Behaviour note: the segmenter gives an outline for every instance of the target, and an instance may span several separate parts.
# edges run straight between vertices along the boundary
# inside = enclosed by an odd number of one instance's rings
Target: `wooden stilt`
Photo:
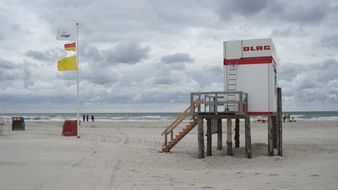
[[[245,119],[245,148],[246,158],[252,158],[251,140],[251,136],[250,123],[250,116],[246,116]]]
[[[212,137],[211,128],[212,126],[211,119],[207,119],[207,150],[206,152],[207,156],[212,156]]]
[[[222,119],[217,119],[217,148],[218,150],[222,150]]]
[[[274,155],[273,144],[273,126],[272,117],[270,116],[268,116],[268,151],[267,149],[268,156],[272,156]]]
[[[205,157],[204,148],[204,136],[203,121],[203,117],[198,117],[198,158],[203,158]]]
[[[235,138],[234,136],[235,144],[235,148],[239,148],[240,144],[240,121],[237,117],[235,120]]]
[[[282,145],[283,144],[282,141],[282,90],[281,88],[277,88],[277,153],[279,156],[283,156]]]
[[[273,148],[277,148],[277,117],[275,116],[271,116],[272,122],[272,133],[273,143],[272,141],[273,145]]]
[[[165,137],[164,145],[162,146],[166,146],[167,144],[168,139],[167,141],[167,135],[163,136]]]
[[[231,116],[228,116],[227,119],[227,155],[231,156],[233,155],[232,148],[232,125]]]

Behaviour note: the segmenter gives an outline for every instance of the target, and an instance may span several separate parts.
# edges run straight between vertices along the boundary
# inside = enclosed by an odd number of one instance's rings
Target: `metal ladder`
[[[226,91],[229,92],[234,92],[236,91],[237,83],[237,74],[238,66],[237,62],[235,63],[230,63],[227,71],[227,82]],[[236,99],[236,95],[234,94],[231,94],[227,95],[227,103],[225,109],[225,111],[234,112],[236,111],[236,102],[235,104]]]

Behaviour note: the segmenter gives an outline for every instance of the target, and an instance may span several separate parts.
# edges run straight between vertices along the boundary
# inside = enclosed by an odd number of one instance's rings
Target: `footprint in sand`
[[[311,177],[319,177],[319,174],[313,174],[311,175],[309,176]]]

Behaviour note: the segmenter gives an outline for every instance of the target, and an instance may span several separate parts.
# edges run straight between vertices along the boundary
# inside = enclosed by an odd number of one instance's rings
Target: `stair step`
[[[169,144],[165,147],[167,148],[170,147],[170,148],[174,146],[174,145],[178,143],[176,142],[172,142],[168,143]]]
[[[185,128],[181,130],[181,132],[185,133],[191,130],[190,128]]]
[[[186,128],[183,129],[190,129],[194,126],[192,125],[187,125]]]
[[[190,132],[192,128],[194,128],[197,124],[197,119],[195,118],[193,118],[192,121],[191,120],[187,126],[186,124],[186,127],[181,130],[183,131],[180,131],[176,136],[175,134],[175,138],[171,140],[168,144],[162,146],[162,152],[169,152],[171,148],[175,146],[179,141],[183,139],[184,136]]]
[[[175,135],[175,139],[180,140],[182,139],[182,136],[180,135]]]
[[[186,131],[183,131],[179,132],[179,135],[183,137],[183,136],[187,134],[190,130]]]

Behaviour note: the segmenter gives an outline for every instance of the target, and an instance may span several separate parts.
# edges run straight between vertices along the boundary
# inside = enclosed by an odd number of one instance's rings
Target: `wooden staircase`
[[[191,131],[197,124],[197,118],[195,118],[193,117],[191,121],[174,137],[174,129],[187,117],[192,113],[192,106],[189,106],[185,111],[178,116],[176,120],[163,131],[161,135],[163,136],[164,135],[165,140],[162,148],[162,152],[169,152],[179,141],[183,139],[183,137]],[[201,104],[202,102],[201,100],[197,100],[194,102],[194,106],[197,106]],[[170,133],[170,140],[168,143],[168,136]]]

